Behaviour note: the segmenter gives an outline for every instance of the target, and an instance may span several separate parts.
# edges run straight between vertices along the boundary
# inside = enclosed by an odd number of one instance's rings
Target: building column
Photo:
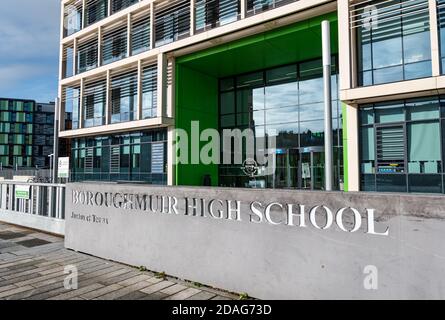
[[[167,60],[167,76],[166,83],[167,87],[166,92],[167,95],[166,100],[166,113],[165,115],[170,118],[175,118],[175,100],[176,98],[175,79],[176,70],[175,65],[176,65],[174,56],[172,57]]]
[[[357,105],[351,105],[343,104],[343,116],[345,121],[343,131],[343,140],[345,157],[344,158],[344,172],[346,188],[346,191],[360,191],[360,173],[359,150],[359,119],[358,115],[359,109]]]
[[[432,76],[440,76],[441,72],[441,67],[440,48],[439,39],[440,39],[438,27],[437,8],[437,4],[436,0],[429,0],[430,35],[431,47],[432,71]]]
[[[247,4],[246,0],[240,0],[240,17],[241,19],[245,19],[246,18],[247,10]]]
[[[85,81],[84,78],[81,78],[80,83],[80,88],[79,107],[79,129],[84,128],[83,120],[84,116],[83,108],[84,92]]]
[[[132,24],[131,15],[130,12],[127,16],[127,57],[130,57],[132,53]]]
[[[195,10],[195,0],[190,0],[190,36],[193,36],[195,33],[196,27]]]
[[[171,126],[167,128],[167,185],[172,186],[176,185],[176,168],[175,164],[176,150],[175,140],[176,141],[175,127]]]
[[[330,28],[330,21],[324,20],[321,25],[322,31],[322,46],[323,68],[324,90],[324,125],[325,137],[324,141],[325,147],[325,191],[332,191],[333,187],[333,181],[334,177],[333,170],[333,142],[332,119],[332,108],[331,85],[331,51]]]
[[[349,25],[350,18],[349,9],[349,1],[338,1],[338,30],[339,52],[338,56],[339,62],[339,90],[350,89],[352,83],[351,79],[352,71],[351,67],[353,64],[351,57],[351,52],[350,48],[356,45],[351,42],[351,37]]]
[[[109,70],[107,70],[106,81],[106,90],[105,109],[105,125],[111,124],[111,99],[111,71]]]
[[[154,2],[150,4],[150,49],[153,49],[155,46],[155,27],[154,20],[155,22],[154,6],[155,6]]]
[[[76,38],[74,39],[73,48],[73,75],[76,75],[77,73],[77,59],[78,43],[78,39]]]
[[[97,64],[99,68],[102,64],[102,50],[103,52],[102,45],[102,27],[99,27],[98,30],[97,35],[98,43],[97,41],[98,49]]]
[[[157,93],[158,97],[157,112],[157,117],[164,117],[166,114],[167,80],[167,66],[168,62],[165,54],[162,53],[158,55],[157,73]]]
[[[142,105],[143,101],[142,96],[143,98],[143,91],[142,93],[143,88],[142,83],[143,79],[143,75],[142,60],[139,60],[138,62],[138,66],[137,85],[137,120],[142,120]]]
[[[86,0],[82,0],[82,25],[82,29],[84,29],[86,25],[85,16],[86,18]]]

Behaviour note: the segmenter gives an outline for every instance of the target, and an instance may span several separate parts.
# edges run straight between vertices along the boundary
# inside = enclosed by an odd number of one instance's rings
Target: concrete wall
[[[339,193],[214,188],[168,187],[104,184],[68,184],[67,191],[66,247],[97,256],[157,271],[235,292],[245,292],[254,297],[276,299],[393,299],[445,299],[445,244],[443,240],[445,232],[445,199],[441,196],[399,194]],[[326,211],[320,208],[314,212],[311,220],[311,207],[326,205],[332,213],[332,223],[329,228],[323,229],[328,221]],[[360,218],[355,220],[352,209],[345,210],[342,220],[336,212],[343,207],[354,207]],[[146,211],[140,200],[143,194],[154,201],[151,209],[148,201]],[[304,219],[298,219],[299,205],[304,205]],[[164,210],[156,209],[155,200],[164,201]],[[235,208],[239,200],[240,211],[227,212],[227,207]],[[288,204],[292,204],[293,221],[289,221]],[[207,200],[202,214],[200,204],[202,199]],[[191,207],[197,203],[196,212]],[[249,206],[254,203],[254,212]]]

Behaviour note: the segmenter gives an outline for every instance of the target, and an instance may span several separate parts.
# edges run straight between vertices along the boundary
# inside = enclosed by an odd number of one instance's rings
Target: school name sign
[[[359,232],[377,236],[389,236],[389,225],[383,230],[376,231],[375,209],[369,208],[361,210],[351,207],[345,207],[335,210],[323,204],[309,206],[302,203],[283,203],[275,201],[255,201],[247,202],[235,199],[230,200],[198,198],[191,196],[178,197],[169,195],[158,195],[154,194],[86,191],[73,189],[71,198],[73,207],[79,206],[118,209],[122,212],[140,212],[150,214],[156,214],[179,215],[220,220],[226,220],[256,224],[267,224],[273,226],[285,225],[290,227],[309,228],[314,228],[318,230],[325,230],[336,228],[341,231],[350,233]],[[78,220],[92,221],[85,218],[79,213],[72,211],[71,218]],[[95,216],[93,220],[101,219]]]

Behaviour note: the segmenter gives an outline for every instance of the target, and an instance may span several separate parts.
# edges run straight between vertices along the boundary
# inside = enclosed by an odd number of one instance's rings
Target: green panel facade
[[[200,131],[206,128],[213,128],[218,129],[219,123],[219,89],[218,85],[221,78],[298,62],[320,58],[322,54],[321,39],[321,20],[331,20],[331,30],[332,54],[337,54],[338,50],[337,17],[336,12],[266,32],[185,56],[177,59],[176,72],[176,127],[187,131],[190,138],[191,132],[191,121],[200,121]],[[188,164],[177,164],[176,169],[176,184],[181,185],[202,185],[204,176],[210,174],[212,185],[218,185],[218,165]]]

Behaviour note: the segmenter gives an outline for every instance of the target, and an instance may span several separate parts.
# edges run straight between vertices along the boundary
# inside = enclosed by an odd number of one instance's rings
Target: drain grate
[[[25,233],[19,232],[3,231],[5,232],[0,232],[0,239],[5,240],[7,240],[19,238],[27,236],[27,234]]]
[[[35,247],[51,243],[51,242],[46,241],[41,239],[31,239],[29,240],[28,240],[17,242],[18,245],[21,245],[28,248]]]

